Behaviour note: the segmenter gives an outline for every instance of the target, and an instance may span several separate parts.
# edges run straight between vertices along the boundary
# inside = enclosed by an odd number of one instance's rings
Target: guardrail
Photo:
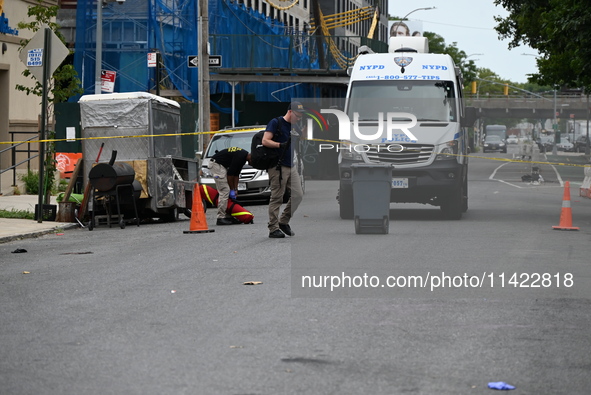
[[[479,108],[482,115],[492,117],[515,117],[519,118],[532,117],[553,117],[555,112],[559,113],[558,117],[581,119],[586,118],[589,106],[587,97],[579,95],[557,95],[556,97],[547,95],[538,97],[529,95],[484,95],[465,95],[466,106]]]
[[[4,149],[0,150],[0,160],[3,154],[10,152],[11,154],[11,166],[5,169],[0,170],[0,186],[1,184],[1,175],[12,170],[13,173],[12,178],[12,186],[16,186],[16,176],[18,167],[26,163],[27,165],[27,171],[30,171],[30,166],[31,160],[39,157],[39,151],[31,148],[31,141],[39,139],[39,132],[15,131],[9,131],[11,138],[11,145]],[[15,139],[15,135],[19,134],[34,134],[34,136],[25,140],[16,140]],[[22,160],[17,163],[17,153],[26,153],[26,159]],[[18,149],[18,147],[22,146],[26,144],[27,149]],[[15,141],[19,143],[14,144]],[[0,196],[2,193],[0,189]]]
[[[535,100],[553,102],[555,96],[546,94],[541,95],[517,94],[504,95],[502,94],[476,94],[468,93],[464,95],[466,99],[484,100],[491,99],[501,99],[518,100],[520,99]],[[587,103],[587,97],[583,95],[556,95],[556,102],[560,102]]]

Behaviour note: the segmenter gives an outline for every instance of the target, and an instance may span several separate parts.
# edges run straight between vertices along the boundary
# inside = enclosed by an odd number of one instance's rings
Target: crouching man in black
[[[208,167],[211,171],[219,194],[218,201],[218,208],[216,225],[226,225],[239,224],[240,222],[231,217],[230,213],[227,214],[228,198],[236,199],[237,195],[239,176],[244,165],[247,161],[250,163],[251,156],[249,152],[239,147],[230,147],[217,152],[210,160]]]

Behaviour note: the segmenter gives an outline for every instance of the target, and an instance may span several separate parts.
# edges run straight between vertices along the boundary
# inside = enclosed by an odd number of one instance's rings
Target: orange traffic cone
[[[190,223],[190,231],[184,231],[185,234],[192,233],[205,233],[214,232],[214,229],[208,229],[207,222],[201,196],[199,184],[194,184],[193,198],[192,209]]]
[[[556,230],[579,230],[579,227],[572,227],[572,213],[570,195],[570,185],[569,181],[565,181],[565,185],[562,206],[559,226],[553,226],[552,228]]]

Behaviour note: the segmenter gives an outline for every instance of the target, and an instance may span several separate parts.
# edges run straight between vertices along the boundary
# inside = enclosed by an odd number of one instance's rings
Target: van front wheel
[[[440,207],[444,214],[447,219],[454,220],[460,220],[462,216],[464,205],[463,187],[459,187],[448,196],[444,198]]]

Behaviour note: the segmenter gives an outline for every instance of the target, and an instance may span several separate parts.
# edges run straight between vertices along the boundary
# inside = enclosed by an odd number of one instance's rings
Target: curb
[[[78,227],[78,224],[72,223],[70,224],[62,225],[53,227],[53,228],[36,231],[20,234],[8,236],[0,236],[0,244],[6,243],[8,242],[26,239],[31,238],[36,238],[45,235],[53,233],[58,229],[62,229],[66,230]]]

